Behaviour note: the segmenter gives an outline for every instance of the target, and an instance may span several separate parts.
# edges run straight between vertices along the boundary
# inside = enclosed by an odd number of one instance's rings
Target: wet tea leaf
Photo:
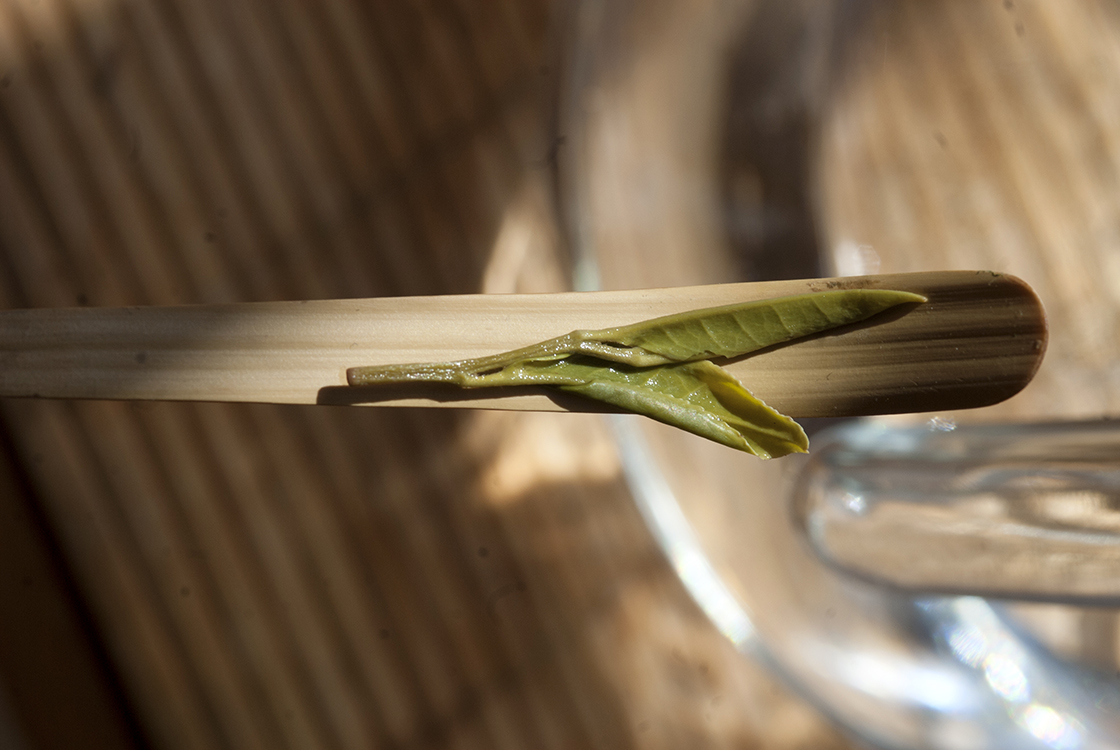
[[[862,321],[896,305],[923,302],[926,298],[905,291],[856,289],[814,293],[691,311],[619,327],[590,331],[577,331],[518,350],[457,362],[361,367],[347,370],[348,383],[355,386],[410,382],[443,382],[466,388],[529,385],[550,386],[610,404],[630,412],[643,414],[765,459],[807,450],[807,438],[798,424],[755,398],[740,382],[709,360],[739,357],[781,343]]]
[[[924,302],[925,298],[913,293],[889,290],[855,289],[806,294],[747,303],[691,311],[615,328],[569,334],[582,339],[578,346],[579,351],[613,361],[625,362],[634,366],[645,366],[717,358],[734,358],[771,346],[860,321],[899,304]]]

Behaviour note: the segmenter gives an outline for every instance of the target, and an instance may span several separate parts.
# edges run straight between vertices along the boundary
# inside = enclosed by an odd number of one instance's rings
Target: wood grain
[[[952,272],[837,279],[731,284],[656,290],[538,295],[469,295],[204,306],[10,311],[0,314],[0,395],[57,398],[231,401],[310,404],[365,404],[574,411],[600,410],[593,402],[535,391],[464,391],[422,384],[391,389],[345,387],[344,370],[351,366],[454,360],[512,349],[578,329],[621,325],[685,310],[835,288],[896,288],[925,294],[930,301],[915,308],[888,312],[872,320],[729,363],[729,369],[766,401],[796,416],[841,416],[984,406],[1006,399],[1024,387],[1039,366],[1046,342],[1045,314],[1030,288],[1013,277],[981,272]]]

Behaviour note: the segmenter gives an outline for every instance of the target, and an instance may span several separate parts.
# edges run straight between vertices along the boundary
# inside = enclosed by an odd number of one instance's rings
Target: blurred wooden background
[[[6,402],[0,405],[3,431],[0,678],[15,747],[320,748],[830,747],[843,744],[821,720],[733,650],[692,605],[644,527],[621,481],[611,442],[597,418],[227,405]],[[1,0],[0,5],[0,304],[9,307],[191,303],[563,288],[569,274],[554,219],[555,91],[564,10],[545,0],[390,2],[379,0]]]
[[[20,402],[0,403],[0,747],[286,748],[840,748],[850,744],[816,713],[732,649],[694,607],[647,532],[624,486],[609,435],[595,416],[217,405]],[[572,272],[556,166],[569,142],[557,110],[575,4],[525,0],[0,0],[0,304],[6,307],[153,304],[565,289]],[[794,275],[805,267],[869,272],[971,266],[978,246],[996,270],[1038,269],[1045,302],[1076,335],[1055,352],[1078,367],[1044,375],[1046,392],[1066,394],[1048,414],[1101,414],[1118,404],[1120,278],[1117,162],[1115,5],[1094,0],[1067,4],[996,0],[876,5],[768,1],[750,5],[725,79],[732,101],[720,149],[721,229],[739,264],[727,273],[754,278]],[[1101,613],[1067,622],[1075,647],[1115,659],[1115,617]],[[872,40],[844,59],[844,86],[821,96],[832,32]],[[1037,67],[994,68],[980,51],[1010,48]],[[651,241],[672,244],[682,227],[649,226]],[[1070,113],[1079,129],[1037,113]]]

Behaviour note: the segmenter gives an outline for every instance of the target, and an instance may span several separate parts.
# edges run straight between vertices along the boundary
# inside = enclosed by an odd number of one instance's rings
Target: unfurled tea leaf
[[[765,458],[777,457],[807,450],[808,440],[800,426],[750,394],[737,379],[709,361],[688,362],[640,368],[605,362],[579,353],[563,359],[519,362],[487,377],[491,383],[550,386],[615,406],[626,411],[645,415],[723,444]]]
[[[605,368],[586,384],[559,387],[564,390],[614,405],[630,412],[642,414],[712,440],[766,459],[808,450],[808,439],[798,423],[773,409],[747,391],[739,381],[711,362],[703,360],[627,371]]]
[[[907,292],[888,290],[855,289],[806,294],[691,311],[615,328],[568,334],[579,339],[578,350],[601,358],[641,367],[714,358],[734,358],[774,345],[863,320],[898,304],[925,302],[925,297]]]
[[[444,382],[467,388],[498,386],[539,385],[554,387],[651,417],[765,459],[807,450],[807,438],[798,424],[756,399],[739,381],[708,360],[739,357],[767,347],[864,320],[897,304],[925,302],[922,296],[901,291],[857,289],[815,293],[691,311],[620,327],[591,331],[577,331],[531,346],[500,354],[455,362],[351,368],[347,373],[349,384],[357,386],[409,382]]]

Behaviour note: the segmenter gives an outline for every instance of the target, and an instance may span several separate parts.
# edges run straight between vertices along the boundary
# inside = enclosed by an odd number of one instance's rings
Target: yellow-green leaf
[[[349,384],[357,386],[409,382],[444,382],[467,388],[528,385],[551,386],[651,417],[765,459],[807,450],[807,439],[799,425],[754,397],[741,383],[709,360],[739,357],[781,343],[862,321],[896,305],[923,302],[922,296],[902,291],[857,289],[815,293],[691,311],[620,327],[591,331],[577,331],[521,349],[463,361],[351,368],[347,374]]]
[[[908,292],[872,289],[854,289],[813,293],[691,311],[615,328],[569,334],[579,339],[578,351],[612,361],[625,362],[634,366],[645,366],[717,358],[734,358],[777,344],[864,320],[899,304],[925,302],[925,297]]]

